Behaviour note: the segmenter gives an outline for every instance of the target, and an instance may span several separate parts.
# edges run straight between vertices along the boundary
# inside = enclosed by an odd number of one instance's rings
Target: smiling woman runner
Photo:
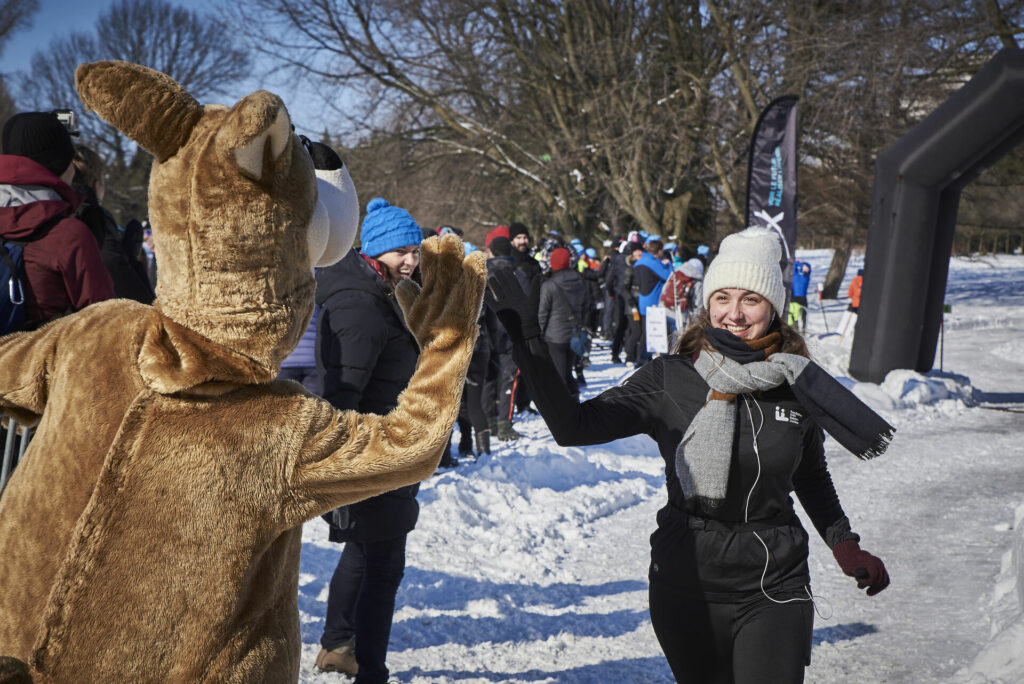
[[[725,238],[705,277],[704,310],[681,337],[673,353],[653,360],[617,386],[581,404],[571,397],[555,371],[537,329],[537,283],[525,294],[515,278],[491,277],[485,297],[513,337],[515,359],[542,415],[559,445],[592,445],[643,433],[654,438],[665,461],[668,502],[658,513],[651,554],[649,599],[652,624],[677,681],[701,683],[801,682],[810,659],[813,613],[808,563],[808,537],[794,511],[790,492],[794,492],[843,571],[874,596],[890,583],[883,561],[862,550],[839,501],[824,456],[823,429],[862,460],[882,454],[895,430],[809,359],[804,341],[783,319],[785,293],[780,266],[781,247],[773,231],[753,227]]]

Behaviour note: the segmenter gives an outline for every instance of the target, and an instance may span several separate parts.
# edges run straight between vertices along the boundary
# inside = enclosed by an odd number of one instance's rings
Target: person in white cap
[[[861,549],[833,486],[824,455],[824,430],[861,459],[876,457],[885,450],[895,430],[810,359],[801,335],[785,323],[780,243],[772,231],[754,227],[726,237],[705,275],[704,310],[684,333],[671,354],[660,356],[636,371],[621,384],[582,404],[568,394],[536,329],[536,293],[524,293],[516,280],[489,278],[485,298],[513,336],[515,361],[558,445],[592,445],[643,433],[655,438],[665,462],[668,502],[658,513],[649,569],[651,623],[678,682],[801,683],[811,654],[813,603],[808,564],[808,537],[793,509],[793,491],[844,573],[873,596],[890,584],[883,561]]]

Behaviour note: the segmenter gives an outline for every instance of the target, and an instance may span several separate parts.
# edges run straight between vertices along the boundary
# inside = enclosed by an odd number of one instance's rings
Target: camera
[[[73,110],[67,109],[60,109],[52,111],[71,136],[79,136],[78,117],[77,115]]]

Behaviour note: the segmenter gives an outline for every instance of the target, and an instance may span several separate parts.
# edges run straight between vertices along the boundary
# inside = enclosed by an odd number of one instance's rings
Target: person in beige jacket
[[[81,682],[294,682],[298,678],[300,646],[297,589],[302,523],[334,508],[424,479],[434,472],[456,415],[475,336],[485,272],[482,255],[464,256],[456,236],[426,240],[422,247],[422,289],[406,281],[395,292],[422,353],[415,373],[393,412],[383,416],[336,410],[292,381],[274,381],[281,363],[306,328],[313,306],[313,266],[335,262],[351,246],[358,214],[348,172],[336,174],[333,184],[320,182],[279,97],[259,90],[230,107],[201,105],[164,74],[121,61],[80,65],[75,80],[83,102],[154,155],[148,200],[161,276],[153,307],[122,299],[99,303],[34,331],[0,338],[0,412],[36,428],[35,437],[0,500],[0,681]]]

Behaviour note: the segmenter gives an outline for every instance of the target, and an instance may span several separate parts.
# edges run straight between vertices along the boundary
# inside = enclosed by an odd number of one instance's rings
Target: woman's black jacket
[[[839,503],[824,456],[823,433],[809,418],[786,385],[738,400],[736,428],[727,497],[721,509],[709,515],[685,500],[675,469],[675,451],[689,423],[705,402],[709,388],[687,357],[675,355],[662,356],[643,366],[621,384],[581,404],[574,400],[559,380],[544,344],[536,338],[515,342],[514,355],[531,395],[559,445],[593,445],[643,433],[654,439],[664,460],[668,501],[658,514],[658,528],[652,536],[651,581],[665,583],[680,591],[715,601],[741,601],[761,594],[761,574],[765,571],[764,588],[773,598],[805,596],[809,578],[807,566],[807,536],[795,515],[790,492],[795,491],[816,529],[830,547],[846,539],[857,539]],[[756,428],[758,449],[752,445]]]
[[[336,408],[383,415],[395,408],[399,394],[404,390],[415,369],[419,351],[415,338],[405,325],[403,315],[390,286],[354,248],[340,262],[317,272],[316,300],[321,309],[317,327],[316,360],[323,398]],[[331,541],[381,541],[398,537],[413,530],[418,516],[417,485],[410,485],[345,507],[349,525],[344,529],[331,526]]]

